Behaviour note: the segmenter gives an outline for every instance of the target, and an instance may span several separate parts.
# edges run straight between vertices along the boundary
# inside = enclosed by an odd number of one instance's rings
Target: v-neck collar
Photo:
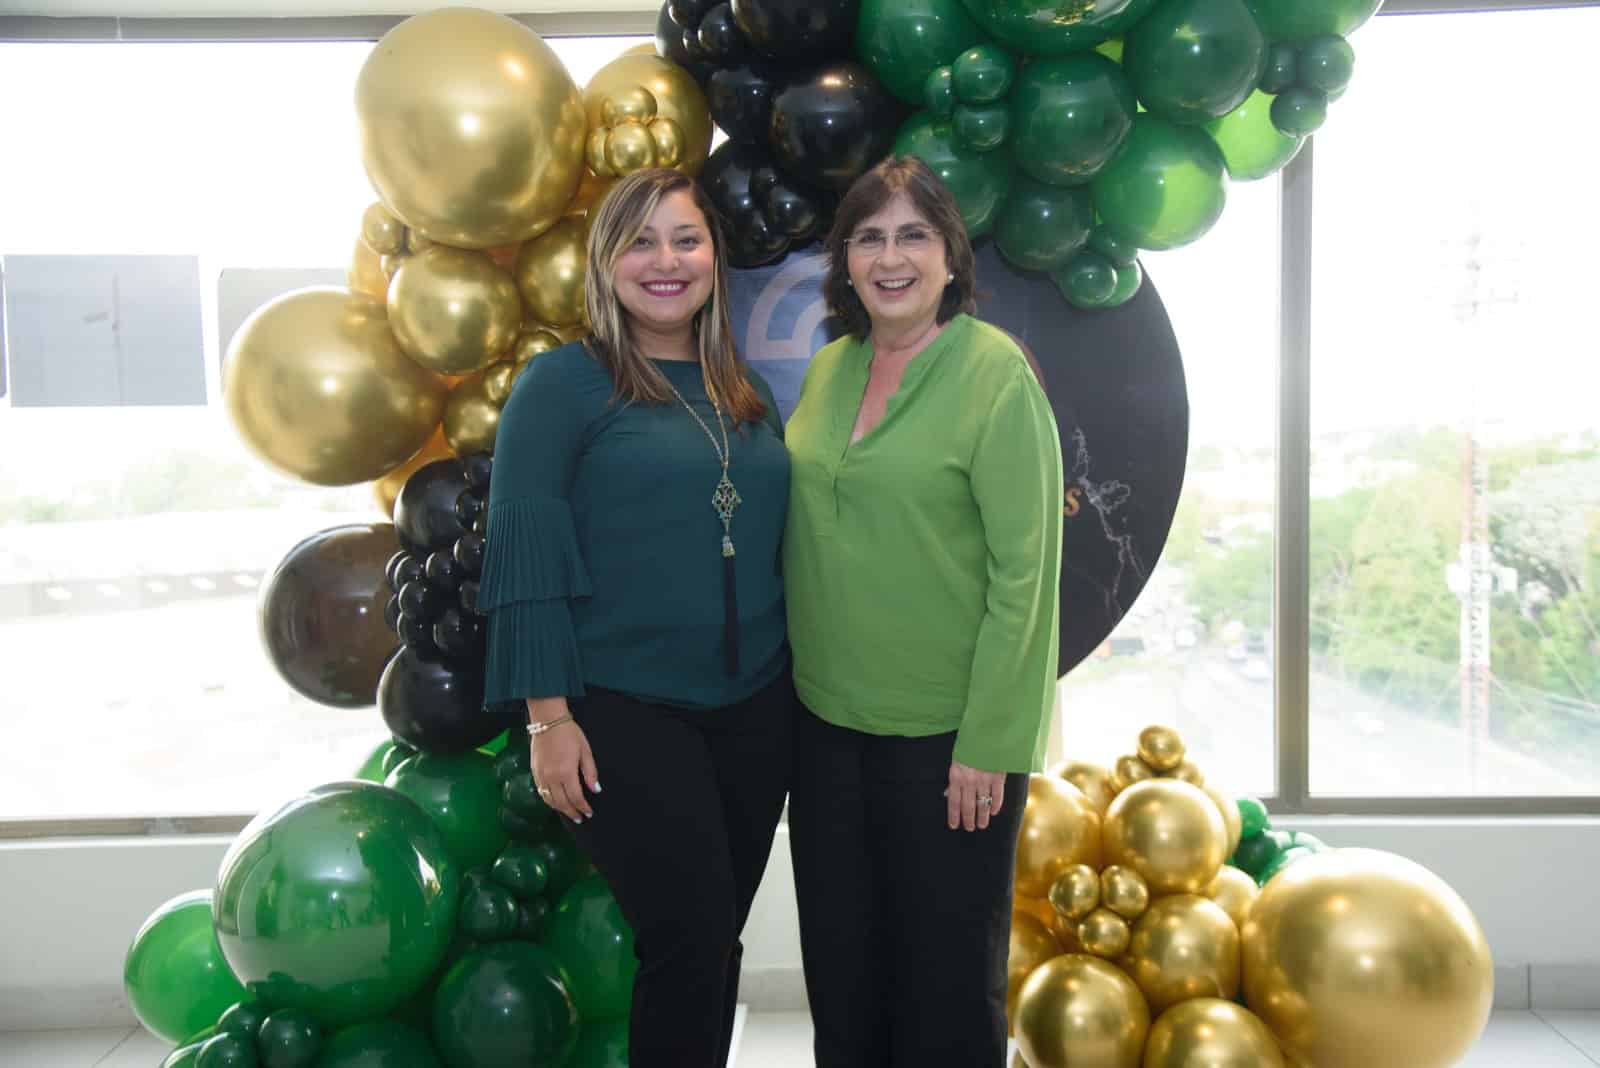
[[[834,406],[836,417],[836,430],[842,430],[841,456],[846,457],[859,448],[869,444],[878,438],[894,416],[898,401],[907,398],[951,344],[953,334],[965,324],[966,313],[959,313],[947,322],[937,335],[907,363],[897,388],[887,399],[883,418],[857,441],[852,441],[851,436],[863,402],[875,355],[870,338],[854,342],[854,351],[848,361],[851,369],[848,385],[848,403]]]

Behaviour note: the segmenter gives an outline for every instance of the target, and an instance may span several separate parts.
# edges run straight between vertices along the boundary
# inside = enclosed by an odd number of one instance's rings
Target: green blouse
[[[923,736],[957,730],[955,760],[991,772],[1041,769],[1057,675],[1063,479],[1058,435],[1050,405],[1018,346],[1001,330],[961,314],[911,361],[881,423],[857,443],[849,441],[874,358],[870,343],[845,337],[822,348],[808,368],[800,401],[785,430],[792,463],[790,507],[784,547],[789,634],[799,695],[812,712],[832,723],[875,735]]]

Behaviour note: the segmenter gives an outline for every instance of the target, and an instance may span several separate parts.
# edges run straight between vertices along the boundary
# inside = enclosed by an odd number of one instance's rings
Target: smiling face
[[[950,273],[945,244],[937,230],[917,209],[905,192],[896,192],[879,211],[863,219],[849,236],[847,265],[850,282],[865,307],[874,330],[900,333],[934,322]]]
[[[649,217],[642,232],[618,258],[614,273],[615,292],[639,334],[681,338],[690,335],[692,322],[712,293],[715,267],[715,253],[706,219],[687,190],[680,189],[664,196]]]

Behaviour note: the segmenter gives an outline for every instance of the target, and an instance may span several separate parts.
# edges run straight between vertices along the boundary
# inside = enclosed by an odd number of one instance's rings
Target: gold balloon
[[[1141,731],[1138,738],[1137,753],[1139,758],[1157,772],[1166,772],[1177,768],[1185,757],[1185,746],[1178,731],[1171,727],[1152,724]]]
[[[652,54],[626,53],[598,71],[584,89],[583,98],[588,130],[610,126],[604,115],[606,100],[623,100],[640,90],[647,91],[655,106],[653,126],[664,117],[678,129],[684,145],[678,168],[691,176],[698,175],[709,154],[712,136],[712,122],[704,93],[688,72],[674,63]]]
[[[510,357],[520,370],[533,358],[561,346],[563,342],[556,334],[544,329],[536,329],[522,333],[511,348]]]
[[[1016,1000],[1015,1031],[1021,1053],[1030,1068],[1137,1068],[1150,1025],[1150,1012],[1134,983],[1114,965],[1088,955],[1073,954],[1058,957],[1033,970],[1021,987]]]
[[[654,140],[646,127],[635,122],[628,122],[613,128],[606,140],[604,157],[608,172],[619,176],[626,175],[638,170],[657,165]]]
[[[1237,803],[1233,797],[1213,783],[1207,783],[1201,786],[1217,807],[1223,819],[1227,836],[1226,855],[1231,857],[1236,851],[1242,835],[1242,819]]]
[[[409,254],[418,254],[439,244],[415,231],[406,229],[405,251]]]
[[[404,225],[380,203],[374,203],[365,210],[362,222],[362,238],[370,249],[381,255],[400,253],[406,249],[406,231]]]
[[[1177,767],[1166,773],[1170,777],[1198,786],[1204,786],[1205,778],[1198,766],[1191,761],[1185,759]]]
[[[223,369],[224,401],[232,421],[247,445],[266,462],[303,480],[322,485],[349,485],[373,480],[407,460],[421,448],[440,420],[445,388],[438,378],[409,360],[396,345],[381,302],[337,287],[314,287],[285,294],[259,309],[240,327],[229,346]]]
[[[1114,958],[1120,957],[1130,947],[1131,931],[1127,919],[1107,908],[1101,907],[1093,910],[1077,924],[1077,934],[1084,951],[1097,957]]]
[[[1014,911],[1025,912],[1034,917],[1052,933],[1060,947],[1060,952],[1076,952],[1081,950],[1076,931],[1077,921],[1064,916],[1047,900],[1023,897],[1013,897],[1012,906]]]
[[[437,460],[450,458],[452,454],[440,425],[415,455],[373,482],[374,497],[383,514],[392,519],[395,502],[409,477],[423,466]]]
[[[1148,886],[1138,873],[1128,868],[1117,865],[1110,865],[1099,874],[1100,898],[1106,907],[1129,920],[1135,919],[1149,907],[1150,895]]]
[[[1052,884],[1049,894],[1049,900],[1052,906],[1059,914],[1073,921],[1081,920],[1098,906],[1100,890],[1099,879],[1095,869],[1085,864],[1076,864],[1066,869]]]
[[[1076,864],[1085,864],[1098,869],[1101,856],[1101,816],[1080,790],[1063,780],[1036,774],[1030,776],[1027,800],[1021,821],[1016,860],[1015,894],[1038,898],[1047,896],[1056,879],[1068,868]]]
[[[389,279],[383,267],[380,254],[372,250],[362,238],[357,238],[347,273],[347,285],[352,291],[372,297],[381,302],[385,302]]]
[[[1079,788],[1103,816],[1116,792],[1111,783],[1111,773],[1104,767],[1093,763],[1078,761],[1064,761],[1051,768],[1047,774],[1071,783]]]
[[[657,116],[657,104],[654,96],[642,87],[636,86],[615,92],[601,101],[601,121],[606,126],[615,127],[625,123],[646,124]]]
[[[1229,916],[1242,932],[1252,906],[1259,893],[1258,885],[1246,872],[1225,864],[1206,891],[1206,896],[1216,902]]]
[[[1447,884],[1422,866],[1393,854],[1367,849],[1338,849],[1305,857],[1267,882],[1252,908],[1243,933],[1244,988],[1248,1002],[1277,1036],[1287,1053],[1319,1068],[1442,1068],[1457,1063],[1479,1037],[1490,1013],[1493,989],[1493,963],[1484,932],[1472,912]]]
[[[521,325],[522,307],[515,283],[486,253],[436,246],[406,260],[393,278],[388,295],[389,318],[401,348],[420,364],[439,373],[466,374],[485,367],[510,347]]]
[[[487,399],[498,407],[503,407],[510,394],[512,386],[519,369],[511,360],[495,362],[483,371],[484,394]]]
[[[1143,1068],[1284,1068],[1284,1060],[1276,1040],[1262,1021],[1247,1009],[1232,1002],[1213,998],[1195,998],[1171,1007],[1157,1018],[1151,1028],[1144,1055]]]
[[[439,242],[465,248],[485,248],[533,238],[554,223],[577,188],[583,165],[583,144],[588,128],[581,95],[557,56],[535,32],[510,17],[470,8],[444,8],[406,19],[379,39],[357,79],[356,100],[366,172],[383,203],[408,226]]]
[[[401,265],[411,254],[405,251],[381,255],[379,262],[387,282],[391,282],[395,274]]]
[[[452,451],[459,456],[466,456],[474,452],[492,451],[497,433],[502,404],[494,401],[490,395],[488,376],[494,367],[469,376],[451,391],[446,403],[443,418],[443,431]]]
[[[682,160],[687,147],[686,139],[682,129],[678,124],[669,118],[662,116],[649,123],[648,130],[654,144],[656,162],[659,167],[677,167]]]
[[[577,216],[567,216],[538,238],[523,245],[516,268],[516,284],[526,302],[529,315],[538,322],[555,326],[573,325],[581,321],[584,307],[584,274],[586,262],[585,220]]]
[[[1137,756],[1132,754],[1119,757],[1114,766],[1111,781],[1113,788],[1119,792],[1136,783],[1157,777],[1155,771]]]
[[[1237,927],[1220,906],[1208,898],[1189,894],[1179,894],[1156,899],[1133,926],[1132,938],[1121,964],[1145,995],[1153,1012],[1158,1013],[1178,1002],[1197,997],[1234,998],[1240,985],[1240,936]]]
[[[1211,798],[1198,787],[1175,779],[1153,779],[1133,784],[1119,793],[1104,816],[1104,855],[1107,863],[1131,868],[1143,877],[1153,894],[1200,893],[1212,882],[1226,857],[1227,834],[1223,820]]]
[[[1032,914],[1014,910],[1009,937],[1006,1008],[1008,1028],[1012,1022],[1016,996],[1026,978],[1036,968],[1060,954],[1060,947],[1048,928]]]
[[[593,173],[586,173],[578,190],[567,209],[567,214],[578,214],[587,216],[590,210],[601,201],[615,183],[616,178],[597,175]]]

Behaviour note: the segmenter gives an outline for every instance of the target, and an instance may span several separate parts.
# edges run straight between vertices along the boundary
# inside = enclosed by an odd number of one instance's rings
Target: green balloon
[[[1010,97],[1012,153],[1019,167],[1035,180],[1058,185],[1076,185],[1088,182],[1109,163],[1130,132],[1136,111],[1136,97],[1120,66],[1100,54],[1091,53],[1058,59],[1037,60],[1024,68]]]
[[[522,900],[532,899],[543,893],[549,883],[549,870],[539,853],[525,845],[514,843],[508,847],[495,861],[491,869],[491,878]]]
[[[1315,132],[1327,118],[1327,95],[1313,90],[1294,87],[1275,97],[1270,108],[1270,118],[1273,125],[1287,136],[1303,137]]]
[[[535,897],[519,903],[517,915],[517,926],[516,937],[527,940],[537,941],[543,936],[552,908],[545,898]]]
[[[1271,121],[1271,109],[1274,98],[1258,90],[1226,116],[1207,124],[1206,129],[1221,150],[1230,178],[1239,181],[1257,180],[1276,173],[1295,157],[1304,143],[1303,138],[1285,135]]]
[[[975,239],[989,231],[1010,184],[1011,168],[1002,154],[975,152],[960,144],[950,123],[937,120],[927,112],[920,112],[907,121],[898,133],[893,149],[894,154],[913,155],[923,160],[952,193],[961,211],[969,238]]]
[[[938,118],[947,119],[952,116],[955,106],[955,95],[952,69],[948,66],[940,66],[929,74],[924,84],[923,93],[923,102],[928,111]]]
[[[406,761],[418,755],[418,751],[396,738],[393,742],[393,747],[381,764],[384,779]]]
[[[454,927],[459,875],[438,827],[414,801],[387,787],[361,782],[339,782],[320,786],[279,809],[257,817],[241,833],[222,860],[214,910],[218,941],[232,971],[269,1008],[303,1008],[324,1026],[336,1026],[383,1014],[401,1003],[425,983],[443,955]]]
[[[626,1016],[630,1006],[633,981],[638,968],[633,935],[604,879],[596,875],[582,879],[563,895],[547,923],[543,942],[560,964],[566,984],[581,1017],[587,1021]]]
[[[1199,124],[1225,115],[1243,101],[1256,86],[1266,63],[1267,41],[1242,0],[1166,0],[1126,35],[1123,66],[1141,101],[1150,112],[1178,123]]]
[[[382,783],[387,773],[384,764],[396,747],[392,738],[378,744],[369,754],[355,774],[356,779],[377,783]]]
[[[1001,100],[1010,89],[1016,73],[1016,63],[1006,51],[991,43],[984,43],[970,48],[957,57],[952,65],[953,88],[957,97],[965,104],[987,104]]]
[[[1162,250],[1186,245],[1204,235],[1218,221],[1225,204],[1225,167],[1220,149],[1203,130],[1174,124],[1152,114],[1138,114],[1122,150],[1091,184],[1100,219],[1122,232],[1143,249]]]
[[[1241,840],[1252,838],[1263,833],[1271,827],[1270,816],[1264,804],[1258,799],[1251,797],[1241,797],[1236,803],[1241,818]]]
[[[1009,131],[1009,114],[1005,107],[996,105],[978,106],[959,104],[953,109],[952,126],[959,142],[976,152],[990,152],[1004,143]]]
[[[577,1044],[565,1068],[628,1068],[628,1020],[624,1018],[585,1023]]]
[[[521,729],[514,732],[509,730],[498,735],[483,746],[479,747],[479,751],[491,756],[497,756],[504,751],[515,735],[519,739],[523,736]]]
[[[443,834],[450,853],[464,869],[490,864],[507,845],[507,835],[498,818],[501,801],[501,785],[495,775],[494,760],[481,753],[473,751],[448,755],[424,753],[389,775],[385,784],[414,800],[433,818]]]
[[[440,983],[433,1005],[433,1032],[444,1060],[452,1068],[514,1064],[522,1068],[555,1068],[565,1063],[577,1040],[579,1018],[555,960],[542,948],[525,942],[502,942],[473,951],[450,968]]]
[[[1316,836],[1306,832],[1296,831],[1290,831],[1290,839],[1293,847],[1304,847],[1316,852],[1324,851],[1329,848],[1326,843]]]
[[[153,1034],[169,1042],[178,1043],[190,1039],[197,1031],[214,1023],[225,1009],[248,996],[243,986],[227,966],[212,926],[212,891],[196,890],[173,898],[162,904],[147,918],[134,937],[124,961],[124,988],[129,1004],[139,1022]]]
[[[1273,40],[1297,43],[1328,34],[1347,36],[1362,25],[1376,13],[1383,0],[1246,0],[1254,17],[1267,36]]]
[[[1087,242],[1093,224],[1094,210],[1091,198],[1086,188],[1051,186],[1019,175],[1014,181],[1011,190],[995,224],[994,235],[998,249],[1011,263],[1028,270],[1046,271],[1063,265]]]
[[[1126,31],[1155,7],[1157,0],[1073,0],[1069,4],[1058,0],[965,0],[968,12],[992,35],[1011,48],[1029,55],[1056,56],[1089,49]]]
[[[1302,86],[1328,95],[1343,94],[1353,75],[1355,56],[1353,49],[1344,38],[1327,34],[1307,42],[1299,53],[1299,81]]]
[[[1278,843],[1268,834],[1263,833],[1242,840],[1236,850],[1232,862],[1237,867],[1259,880],[1260,874],[1280,851]]]
[[[536,824],[552,823],[556,814],[540,796],[530,770],[502,781],[501,798],[503,803]]]
[[[862,0],[855,37],[855,52],[890,93],[913,105],[923,103],[924,83],[935,68],[948,65],[965,50],[985,40],[983,30],[972,20],[960,0]]]
[[[220,1032],[201,1044],[195,1058],[195,1068],[258,1068],[259,1062],[253,1037],[240,1032]]]
[[[1136,262],[1126,265],[1114,265],[1116,277],[1115,286],[1111,296],[1101,305],[1108,308],[1120,306],[1132,298],[1142,285],[1143,275],[1141,266]]]
[[[1069,263],[1053,273],[1053,277],[1062,294],[1075,307],[1090,309],[1104,306],[1116,291],[1117,275],[1115,266],[1103,256],[1091,250],[1083,250],[1073,257]]]
[[[527,777],[531,785],[530,754],[527,746],[520,744],[504,750],[495,757],[494,765],[496,777],[504,784],[516,778]]]
[[[170,1051],[160,1064],[160,1068],[195,1068],[199,1052],[204,1045],[204,1041],[198,1041],[180,1046]]]
[[[379,1020],[360,1023],[340,1030],[329,1037],[316,1064],[318,1068],[443,1068],[441,1061],[423,1031],[413,1025],[394,1020]]]
[[[308,1068],[315,1060],[322,1044],[320,1031],[310,1013],[299,1009],[282,1009],[268,1015],[261,1025],[256,1040],[262,1068]]]
[[[1258,884],[1263,885],[1280,872],[1299,860],[1314,854],[1314,850],[1300,846],[1292,846],[1281,851],[1269,860],[1257,877]]]
[[[518,918],[518,903],[509,890],[498,884],[482,881],[464,890],[458,914],[458,928],[466,937],[481,942],[490,942],[512,937],[517,934]]]
[[[235,1032],[254,1040],[268,1014],[264,1007],[254,1002],[240,1002],[227,1009],[216,1022],[216,1033]]]
[[[534,855],[545,864],[548,874],[548,880],[545,895],[557,901],[578,881],[593,870],[578,850],[575,842],[565,829],[558,829],[530,846]]]
[[[1136,262],[1139,250],[1136,244],[1114,229],[1103,224],[1095,227],[1089,238],[1088,247],[1104,256],[1119,268],[1131,265]]]
[[[1258,86],[1261,91],[1274,96],[1295,84],[1298,78],[1299,52],[1294,46],[1279,43],[1269,45],[1266,61]]]

